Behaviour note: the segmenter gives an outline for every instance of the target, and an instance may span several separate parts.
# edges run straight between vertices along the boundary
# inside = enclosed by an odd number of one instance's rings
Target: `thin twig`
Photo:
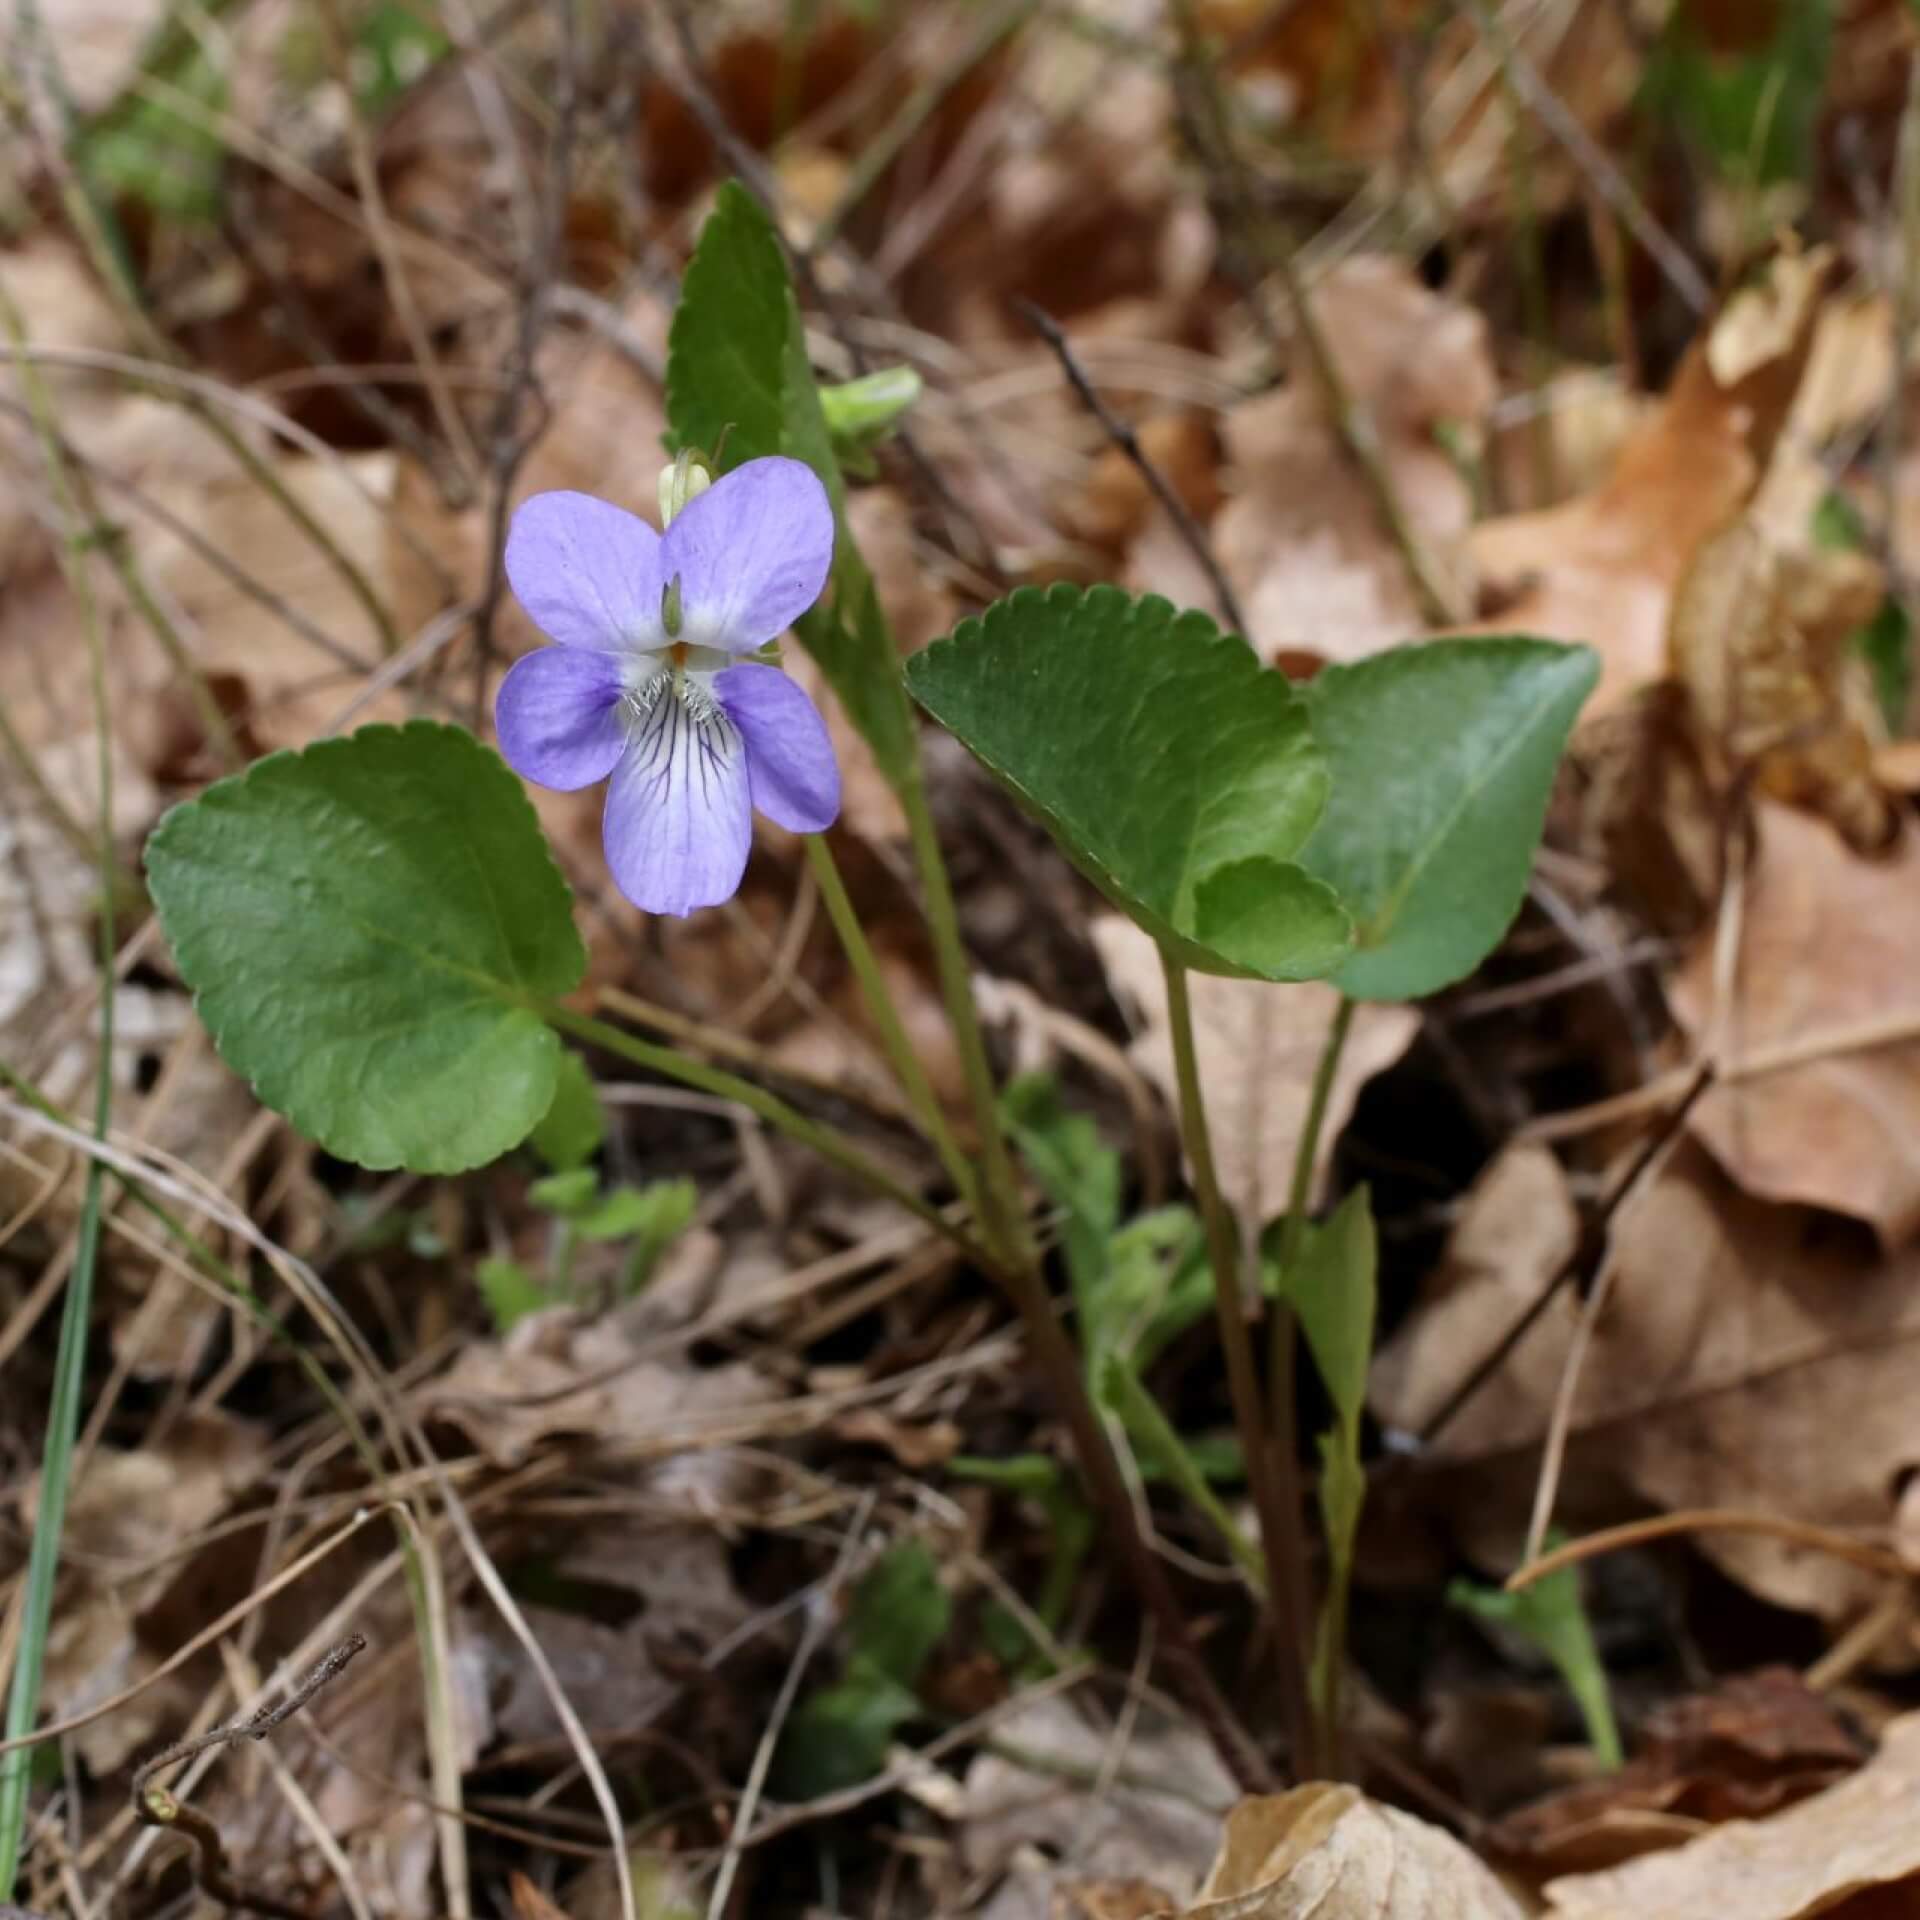
[[[1191,1169],[1215,1284],[1216,1314],[1233,1412],[1249,1487],[1259,1519],[1269,1609],[1277,1652],[1280,1703],[1295,1777],[1303,1777],[1313,1735],[1305,1665],[1306,1621],[1298,1606],[1303,1596],[1305,1544],[1297,1505],[1284,1506],[1274,1462],[1280,1446],[1292,1447],[1292,1434],[1276,1435],[1269,1430],[1247,1317],[1238,1241],[1217,1177],[1197,1059],[1186,970],[1165,946],[1160,949],[1178,1087],[1180,1127]]]
[[[1551,1410],[1523,1556],[1529,1562],[1541,1552],[1550,1522],[1573,1420],[1579,1382],[1595,1330],[1611,1298],[1619,1264],[1609,1246],[1583,1302]],[[1624,1184],[1615,1212],[1621,1215],[1644,1202],[1681,1141],[1678,1128],[1665,1128],[1650,1151],[1638,1159],[1632,1181]]]
[[[1587,1223],[1574,1248],[1532,1302],[1527,1305],[1462,1382],[1416,1432],[1419,1446],[1428,1447],[1489,1381],[1567,1283],[1593,1271],[1603,1253],[1612,1218],[1650,1170],[1668,1141],[1677,1135],[1693,1108],[1717,1078],[1714,1063],[1706,1059],[1697,1066],[1682,1096],[1653,1129],[1625,1173]]]
[[[1183,70],[1190,83],[1188,91],[1204,107],[1206,127],[1195,114],[1183,114],[1182,124],[1200,162],[1223,190],[1232,223],[1239,229],[1241,245],[1255,261],[1270,252],[1286,291],[1296,329],[1340,441],[1372,503],[1379,522],[1401,558],[1423,618],[1437,627],[1458,626],[1466,616],[1457,594],[1438,571],[1402,505],[1386,462],[1373,414],[1350,391],[1311,300],[1293,248],[1281,239],[1263,247],[1259,218],[1213,65],[1208,60],[1192,0],[1176,0],[1175,9],[1181,37]],[[1259,298],[1250,296],[1250,309],[1268,346],[1277,346],[1277,330]]]
[[[1466,0],[1466,8],[1481,36],[1490,41],[1518,96],[1534,113],[1624,225],[1692,313],[1700,317],[1713,305],[1712,288],[1680,244],[1665,230],[1621,170],[1590,135],[1544,77],[1534,60],[1515,40],[1501,32],[1483,0]]]
[[[319,11],[345,107],[344,128],[348,159],[365,218],[367,235],[397,320],[423,376],[433,409],[458,466],[458,484],[447,491],[448,505],[457,509],[469,503],[471,482],[481,469],[479,453],[434,347],[394,234],[394,227],[380,182],[374,144],[363,120],[353,84],[349,38],[338,0],[324,0]]]
[[[1133,427],[1111,411],[1075,354],[1063,329],[1042,307],[1021,297],[1012,303],[1053,351],[1069,384],[1111,440],[1137,470],[1210,581],[1223,618],[1234,631],[1249,637],[1250,631],[1245,614],[1207,536],[1180,495],[1145,452]]]
[[[368,1643],[357,1631],[331,1649],[294,1688],[282,1702],[260,1706],[245,1719],[171,1745],[136,1768],[129,1794],[136,1819],[142,1824],[185,1833],[196,1849],[195,1879],[202,1892],[225,1907],[294,1920],[308,1920],[307,1908],[242,1885],[233,1878],[219,1829],[212,1820],[152,1781],[156,1774],[210,1748],[262,1740],[312,1701]]]
[[[488,526],[486,579],[473,624],[473,709],[476,728],[483,710],[486,681],[493,659],[493,630],[505,584],[504,551],[507,513],[515,479],[546,423],[546,410],[538,379],[537,351],[552,310],[550,290],[562,277],[565,261],[567,215],[578,104],[574,0],[553,0],[560,27],[555,126],[547,157],[546,190],[537,255],[524,262],[516,329],[505,382],[487,429]],[[520,416],[529,398],[537,403],[535,421],[524,427]]]
[[[809,1665],[835,1619],[832,1602],[848,1576],[876,1496],[869,1489],[848,1526],[826,1588],[813,1606],[807,1625],[787,1671],[760,1740],[732,1822],[725,1851],[708,1904],[708,1920],[722,1920],[741,1857],[780,1736]]]
[[[1604,1554],[1664,1538],[1696,1533],[1729,1532],[1774,1538],[1793,1546],[1821,1552],[1870,1572],[1903,1580],[1911,1577],[1912,1566],[1893,1551],[1816,1524],[1744,1509],[1705,1508],[1680,1510],[1615,1526],[1564,1544],[1515,1570],[1504,1585],[1515,1592],[1567,1567]]]

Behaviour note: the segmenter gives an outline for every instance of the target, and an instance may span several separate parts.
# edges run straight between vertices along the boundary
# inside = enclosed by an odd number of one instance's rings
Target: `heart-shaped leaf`
[[[1070,857],[1126,913],[1190,967],[1285,981],[1321,977],[1337,967],[1348,948],[1350,925],[1335,892],[1292,861],[1326,802],[1328,777],[1301,698],[1282,675],[1264,669],[1245,642],[1153,595],[1136,599],[1115,587],[1021,589],[906,663],[913,695],[1043,819]]]
[[[459,728],[416,721],[402,728],[370,725],[348,738],[272,756],[168,813],[147,844],[151,891],[178,964],[221,1055],[272,1106],[328,1151],[370,1167],[455,1172],[487,1162],[525,1138],[553,1103],[562,1047],[537,1008],[577,984],[586,958],[571,918],[569,895],[520,783],[497,756]]]
[[[1355,919],[1356,949],[1333,978],[1354,999],[1413,1000],[1470,973],[1503,937],[1520,905],[1557,765],[1575,717],[1599,676],[1599,659],[1592,649],[1523,637],[1429,639],[1321,671],[1306,691],[1313,729],[1332,771],[1332,795],[1300,857],[1302,864],[1336,890]]]

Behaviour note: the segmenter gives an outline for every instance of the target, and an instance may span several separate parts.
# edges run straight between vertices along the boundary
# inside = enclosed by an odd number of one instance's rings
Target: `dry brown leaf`
[[[1163,1909],[1193,1897],[1216,1843],[1219,1820],[1234,1801],[1236,1788],[1207,1739],[1193,1728],[1143,1725],[1121,1746],[1057,1696],[1024,1705],[998,1724],[1001,1752],[983,1751],[969,1764],[963,1788],[945,1812],[957,1825],[961,1860],[971,1874],[1005,1872],[1006,1878],[981,1910],[982,1920],[1052,1920],[1055,1904],[1076,1886],[1144,1881],[1159,1891]],[[1104,1793],[1093,1789],[1105,1766],[1117,1763],[1120,1770]]]
[[[1554,507],[1487,520],[1472,530],[1469,544],[1483,582],[1503,591],[1497,626],[1595,645],[1602,654],[1603,676],[1586,717],[1602,714],[1664,671],[1671,594],[1700,543],[1745,504],[1766,468],[1806,370],[1820,323],[1819,293],[1832,268],[1829,256],[1784,253],[1762,286],[1736,299],[1688,352],[1659,410],[1627,440],[1605,482],[1588,493]],[[1809,423],[1831,432],[1833,421],[1809,418]]]
[[[579,1326],[570,1312],[557,1309],[532,1315],[517,1324],[505,1341],[474,1342],[463,1347],[453,1366],[420,1392],[424,1414],[460,1428],[475,1448],[501,1467],[521,1466],[542,1443],[562,1435],[618,1444],[630,1455],[639,1446],[669,1457],[719,1415],[741,1412],[776,1398],[768,1383],[749,1365],[735,1364],[701,1370],[637,1357],[634,1339],[620,1315]],[[718,1486],[705,1488],[699,1497],[717,1498]]]
[[[1265,1220],[1285,1208],[1314,1073],[1340,995],[1324,982],[1280,985],[1196,974],[1189,978],[1197,1054],[1207,1100],[1221,1189],[1237,1211]],[[1178,1100],[1158,946],[1128,919],[1110,914],[1097,917],[1089,930],[1114,991],[1139,1009],[1141,1024],[1128,1054],[1172,1103]],[[1369,1002],[1358,1004],[1328,1101],[1315,1172],[1315,1194],[1362,1085],[1403,1055],[1419,1029],[1420,1013],[1410,1006]]]
[[[1739,781],[1750,775],[1758,792],[1819,811],[1864,851],[1884,846],[1895,826],[1894,809],[1875,778],[1874,743],[1881,729],[1866,663],[1853,644],[1854,635],[1881,605],[1886,583],[1879,567],[1860,553],[1784,544],[1757,506],[1702,541],[1675,592],[1669,623],[1669,663],[1683,692],[1694,735],[1722,814]]]
[[[1371,1800],[1352,1787],[1313,1782],[1281,1795],[1244,1800],[1229,1813],[1219,1854],[1197,1901],[1182,1911],[1181,1920],[1520,1920],[1523,1911],[1486,1866],[1450,1834],[1400,1810]]]
[[[1250,639],[1264,658],[1355,659],[1405,638],[1423,625],[1405,566],[1339,438],[1324,393],[1304,365],[1287,387],[1243,404],[1226,416],[1228,497],[1212,527],[1216,553],[1245,609]],[[1349,395],[1370,411],[1387,469],[1406,519],[1437,564],[1458,571],[1473,510],[1470,488],[1433,433],[1442,420],[1477,431],[1498,393],[1482,318],[1425,288],[1403,261],[1362,255],[1330,271],[1311,297]],[[1209,606],[1212,595],[1196,598],[1184,581],[1147,578],[1137,554],[1127,577],[1135,584]]]
[[[1920,834],[1904,831],[1888,856],[1872,860],[1854,852],[1823,822],[1774,804],[1756,809],[1756,847],[1746,886],[1732,1004],[1715,1008],[1717,924],[1702,933],[1668,988],[1675,1015],[1698,1046],[1717,1043],[1728,1064],[1804,1045],[1812,1055],[1802,1064],[1717,1087],[1695,1106],[1689,1123],[1733,1178],[1758,1196],[1822,1205],[1869,1222],[1891,1249],[1920,1231],[1920,984],[1913,961],[1920,944]],[[1860,1043],[1877,1026],[1888,1030],[1888,1044]],[[1822,1034],[1840,1043],[1817,1052]]]
[[[1571,1787],[1505,1816],[1482,1837],[1483,1847],[1539,1876],[1593,1871],[1678,1844],[1722,1821],[1765,1815],[1830,1787],[1859,1768],[1864,1750],[1831,1706],[1790,1668],[1776,1667],[1730,1678],[1710,1692],[1661,1703],[1647,1716],[1634,1760],[1615,1773]]]
[[[48,1705],[57,1718],[83,1711],[153,1673],[166,1650],[142,1631],[142,1615],[156,1604],[183,1570],[175,1550],[219,1517],[264,1465],[266,1438],[260,1427],[212,1412],[180,1420],[162,1448],[99,1449],[73,1487],[67,1512],[65,1550],[72,1566],[48,1644],[46,1682]],[[109,1773],[156,1736],[197,1691],[190,1680],[179,1675],[146,1691],[126,1709],[94,1722],[74,1736],[77,1749],[95,1773]],[[30,1535],[38,1506],[37,1483],[22,1503],[21,1520]]]
[[[1920,1900],[1920,1824],[1912,1816],[1920,1786],[1920,1715],[1909,1714],[1889,1725],[1876,1758],[1854,1776],[1770,1819],[1727,1823],[1676,1849],[1608,1871],[1554,1880],[1546,1889],[1550,1913],[1568,1920],[1798,1920],[1814,1914],[1856,1910],[1849,1897],[1880,1892],[1883,1901],[1857,1910],[1889,1915],[1911,1912]]]
[[[516,1869],[509,1873],[509,1890],[517,1920],[570,1920],[567,1912],[548,1897],[523,1873]]]
[[[1912,1342],[1920,1336],[1920,1254],[1910,1247],[1889,1258],[1818,1210],[1770,1205],[1740,1192],[1698,1146],[1683,1140],[1664,1175],[1621,1211],[1613,1229],[1614,1288],[1594,1330],[1573,1401],[1569,1467],[1603,1473],[1660,1508],[1735,1507],[1871,1534],[1892,1524],[1895,1487],[1920,1458],[1911,1412]],[[1372,1374],[1371,1403],[1387,1425],[1417,1431],[1539,1293],[1564,1259],[1572,1223],[1537,1147],[1512,1147],[1471,1194],[1438,1286],[1382,1349]],[[1561,1385],[1582,1302],[1564,1288],[1478,1393],[1433,1442],[1433,1459],[1483,1463],[1461,1482],[1470,1499],[1478,1475],[1539,1445]],[[1879,1592],[1873,1575],[1774,1535],[1702,1532],[1696,1545],[1734,1578],[1776,1604],[1839,1620],[1861,1611]],[[1484,1486],[1470,1517],[1489,1524]],[[1522,1517],[1533,1479],[1529,1469],[1517,1496]]]
[[[362,674],[268,608],[232,576],[236,567],[325,638],[364,662],[381,657],[380,635],[334,562],[256,481],[234,469],[222,480],[199,487],[190,514],[192,533],[225,558],[224,566],[175,530],[150,524],[135,527],[134,545],[154,589],[183,614],[194,658],[203,671],[238,675],[246,688],[250,731],[267,747],[303,745],[334,723],[362,686]],[[423,563],[396,538],[388,520],[398,510],[399,462],[382,452],[331,460],[285,457],[272,460],[279,481],[362,571],[380,600],[389,605],[437,606],[438,594]],[[392,693],[365,707],[360,719],[403,719],[409,710],[403,697]],[[170,676],[156,663],[154,677]]]

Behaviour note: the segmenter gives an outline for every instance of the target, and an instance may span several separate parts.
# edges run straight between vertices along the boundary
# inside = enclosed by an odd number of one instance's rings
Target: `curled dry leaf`
[[[1497,627],[1592,644],[1603,654],[1603,678],[1587,711],[1589,722],[1665,672],[1667,626],[1673,592],[1700,543],[1744,506],[1765,470],[1813,352],[1831,257],[1819,252],[1781,255],[1769,279],[1735,299],[1688,352],[1661,407],[1626,440],[1607,478],[1594,490],[1550,508],[1487,520],[1473,530],[1469,544],[1483,582],[1501,593]]]
[[[1755,851],[1747,878],[1731,1004],[1716,1007],[1717,924],[1701,933],[1668,988],[1675,1015],[1698,1046],[1715,1046],[1726,1069],[1785,1055],[1800,1062],[1715,1087],[1694,1107],[1689,1125],[1736,1181],[1758,1196],[1825,1206],[1868,1222],[1891,1249],[1920,1231],[1920,985],[1913,959],[1920,942],[1920,834],[1903,831],[1889,855],[1873,860],[1851,850],[1828,825],[1782,806],[1763,804],[1756,810]]]
[[[1765,1815],[1828,1788],[1859,1768],[1863,1746],[1830,1705],[1788,1668],[1776,1667],[1733,1677],[1710,1692],[1662,1703],[1648,1715],[1634,1760],[1613,1774],[1563,1790],[1503,1818],[1482,1839],[1487,1850],[1540,1876],[1592,1871],[1680,1844],[1721,1821]]]
[[[1731,1821],[1678,1848],[1608,1871],[1557,1879],[1546,1887],[1549,1914],[1561,1920],[1727,1920],[1798,1920],[1820,1913],[1898,1914],[1911,1911],[1920,1897],[1920,1825],[1912,1816],[1920,1784],[1920,1715],[1908,1714],[1889,1725],[1877,1756],[1860,1773],[1764,1821]]]
[[[1314,1074],[1340,995],[1322,982],[1276,987],[1265,982],[1193,974],[1190,990],[1200,1071],[1207,1099],[1221,1189],[1237,1211],[1265,1221],[1285,1209]],[[1148,935],[1119,914],[1096,917],[1089,930],[1115,994],[1138,1008],[1142,1024],[1128,1051],[1131,1058],[1172,1104],[1178,1101],[1164,982],[1157,946]],[[1328,1101],[1314,1177],[1316,1193],[1362,1085],[1402,1057],[1420,1029],[1417,1009],[1388,1001],[1358,1003]]]
[[[1219,1854],[1196,1903],[1184,1909],[1180,1920],[1520,1920],[1523,1911],[1486,1866],[1452,1835],[1401,1810],[1377,1803],[1351,1787],[1314,1782],[1281,1795],[1244,1800],[1229,1813]]]
[[[1920,1337],[1920,1253],[1911,1246],[1889,1256],[1821,1210],[1765,1204],[1736,1189],[1701,1148],[1683,1139],[1664,1174],[1624,1208],[1613,1225],[1613,1292],[1594,1329],[1573,1397],[1569,1470],[1592,1468],[1662,1509],[1732,1507],[1869,1534],[1892,1523],[1894,1489],[1920,1458],[1911,1412],[1912,1343]],[[1524,1144],[1502,1154],[1471,1194],[1437,1285],[1380,1352],[1372,1374],[1371,1405],[1386,1424],[1416,1432],[1553,1277],[1572,1242],[1573,1216],[1548,1155]],[[1479,1463],[1463,1484],[1540,1444],[1563,1380],[1582,1302],[1564,1288],[1481,1390],[1434,1440],[1435,1459]],[[1727,1573],[1774,1604],[1842,1620],[1861,1612],[1879,1593],[1873,1574],[1774,1534],[1704,1531],[1695,1543]]]

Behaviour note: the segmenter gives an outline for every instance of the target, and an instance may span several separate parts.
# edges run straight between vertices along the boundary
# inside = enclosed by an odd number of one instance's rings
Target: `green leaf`
[[[1772,30],[1729,53],[1711,45],[1692,6],[1675,6],[1644,68],[1636,106],[1643,123],[1665,134],[1676,126],[1699,144],[1724,180],[1759,185],[1808,179],[1832,53],[1833,0],[1781,0],[1777,6],[1752,10],[1756,21]]]
[[[878,471],[869,451],[888,437],[922,393],[922,380],[915,369],[901,364],[820,389],[821,401],[835,456],[846,470],[862,475]]]
[[[1325,1223],[1307,1227],[1292,1267],[1279,1275],[1279,1290],[1295,1309],[1319,1374],[1335,1407],[1335,1424],[1320,1437],[1321,1470],[1318,1493],[1331,1573],[1318,1624],[1311,1686],[1321,1712],[1330,1715],[1336,1702],[1356,1539],[1366,1491],[1366,1478],[1361,1456],[1362,1422],[1377,1300],[1377,1243],[1368,1190],[1363,1186],[1352,1191]]]
[[[151,892],[181,972],[221,1055],[275,1109],[330,1153],[372,1168],[451,1173],[484,1164],[523,1140],[553,1104],[561,1048],[540,1007],[575,986],[586,964],[567,893],[523,788],[499,758],[459,728],[417,720],[403,728],[370,725],[349,737],[270,757],[168,812],[147,844]]]
[[[397,0],[378,0],[355,26],[350,57],[351,78],[359,110],[370,117],[381,115],[452,48],[451,40],[427,14]]]
[[[1096,1344],[1123,1350],[1134,1368],[1146,1369],[1169,1342],[1214,1311],[1215,1291],[1200,1221],[1190,1208],[1173,1204],[1139,1215],[1113,1236],[1107,1251],[1107,1273],[1094,1319],[1099,1341],[1088,1340],[1090,1365]]]
[[[1448,1602],[1492,1626],[1515,1632],[1540,1649],[1558,1670],[1581,1711],[1596,1758],[1609,1769],[1622,1765],[1623,1753],[1605,1672],[1583,1604],[1577,1567],[1568,1565],[1515,1591],[1483,1587],[1466,1580],[1454,1580],[1447,1589]],[[1563,1536],[1550,1532],[1546,1545],[1558,1545]]]
[[[1341,1421],[1358,1431],[1364,1405],[1374,1328],[1377,1250],[1368,1190],[1363,1186],[1349,1193],[1328,1221],[1307,1227],[1293,1268],[1280,1276],[1281,1292],[1293,1305],[1317,1368]]]
[[[845,492],[821,395],[807,356],[803,326],[777,230],[744,186],[723,182],[689,263],[669,336],[666,402],[673,446],[700,448],[730,465],[777,453],[807,462],[828,488],[839,532],[829,603],[816,607],[795,626],[890,781],[903,781],[912,763],[911,714],[901,689],[898,656],[869,574],[845,525]]]
[[[1558,761],[1579,708],[1598,679],[1599,659],[1592,649],[1519,636],[1422,641],[1321,671],[1306,691],[1313,727],[1332,772],[1332,796],[1301,856],[1302,864],[1339,893],[1356,921],[1356,949],[1333,980],[1354,999],[1412,1000],[1470,973],[1505,934],[1521,902]]]
[[[1068,1488],[1068,1479],[1059,1461],[1048,1455],[1029,1453],[998,1458],[957,1455],[947,1462],[947,1471],[952,1477],[1016,1495],[1048,1500]]]
[[[932,1650],[947,1632],[951,1617],[951,1601],[931,1554],[917,1541],[905,1541],[884,1552],[858,1585],[849,1609],[847,1629],[853,1656],[905,1688],[915,1685]]]
[[[551,1304],[550,1296],[537,1280],[515,1261],[490,1257],[478,1264],[475,1276],[498,1333],[503,1336],[521,1319]]]
[[[530,1203],[541,1210],[572,1220],[596,1205],[599,1199],[599,1177],[592,1169],[582,1167],[550,1175],[530,1183],[527,1196]]]
[[[545,1115],[530,1135],[528,1144],[553,1172],[563,1172],[583,1167],[602,1146],[606,1132],[605,1114],[585,1062],[572,1049],[565,1049],[560,1057],[553,1099]]]
[[[1263,668],[1245,642],[1155,596],[1135,599],[1115,587],[1022,589],[907,661],[907,683],[916,698],[1040,816],[1075,863],[1121,908],[1187,965],[1205,971],[1287,980],[1322,977],[1338,966],[1348,947],[1348,920],[1334,891],[1292,862],[1326,803],[1328,776],[1302,700],[1282,675]]]
[[[186,105],[175,105],[162,90],[151,95],[127,91],[79,133],[74,143],[74,161],[81,178],[109,196],[126,196],[165,217],[187,224],[207,223],[218,215],[227,152],[220,136],[202,115],[217,117],[227,106],[228,88],[222,65],[205,44],[191,39],[161,44],[142,73],[180,96]]]
[[[796,1707],[781,1736],[771,1773],[775,1792],[784,1800],[803,1802],[862,1783],[881,1771],[897,1731],[924,1711],[916,1695],[880,1673],[863,1669],[811,1694]]]
[[[776,1755],[775,1776],[783,1797],[809,1798],[863,1781],[879,1771],[897,1729],[925,1711],[913,1690],[926,1661],[951,1624],[951,1602],[931,1555],[918,1542],[904,1541],[885,1552],[856,1587],[846,1622],[850,1650],[845,1677],[803,1699],[788,1723]]]
[[[1088,1322],[1107,1263],[1107,1248],[1120,1216],[1121,1158],[1103,1139],[1091,1117],[1067,1109],[1051,1074],[1036,1071],[1015,1078],[1001,1095],[1001,1113],[1020,1151],[1051,1202],[1063,1212],[1062,1247],[1082,1321],[1082,1342],[1090,1341]]]
[[[594,1241],[635,1239],[645,1244],[648,1269],[661,1251],[688,1225],[697,1206],[698,1190],[691,1178],[682,1177],[637,1187],[625,1185],[612,1188],[594,1205],[574,1217],[574,1230],[584,1239]]]
[[[692,1178],[682,1177],[650,1183],[641,1193],[646,1206],[632,1234],[634,1244],[623,1279],[624,1291],[630,1295],[646,1285],[663,1254],[691,1223],[698,1208],[698,1189]]]

